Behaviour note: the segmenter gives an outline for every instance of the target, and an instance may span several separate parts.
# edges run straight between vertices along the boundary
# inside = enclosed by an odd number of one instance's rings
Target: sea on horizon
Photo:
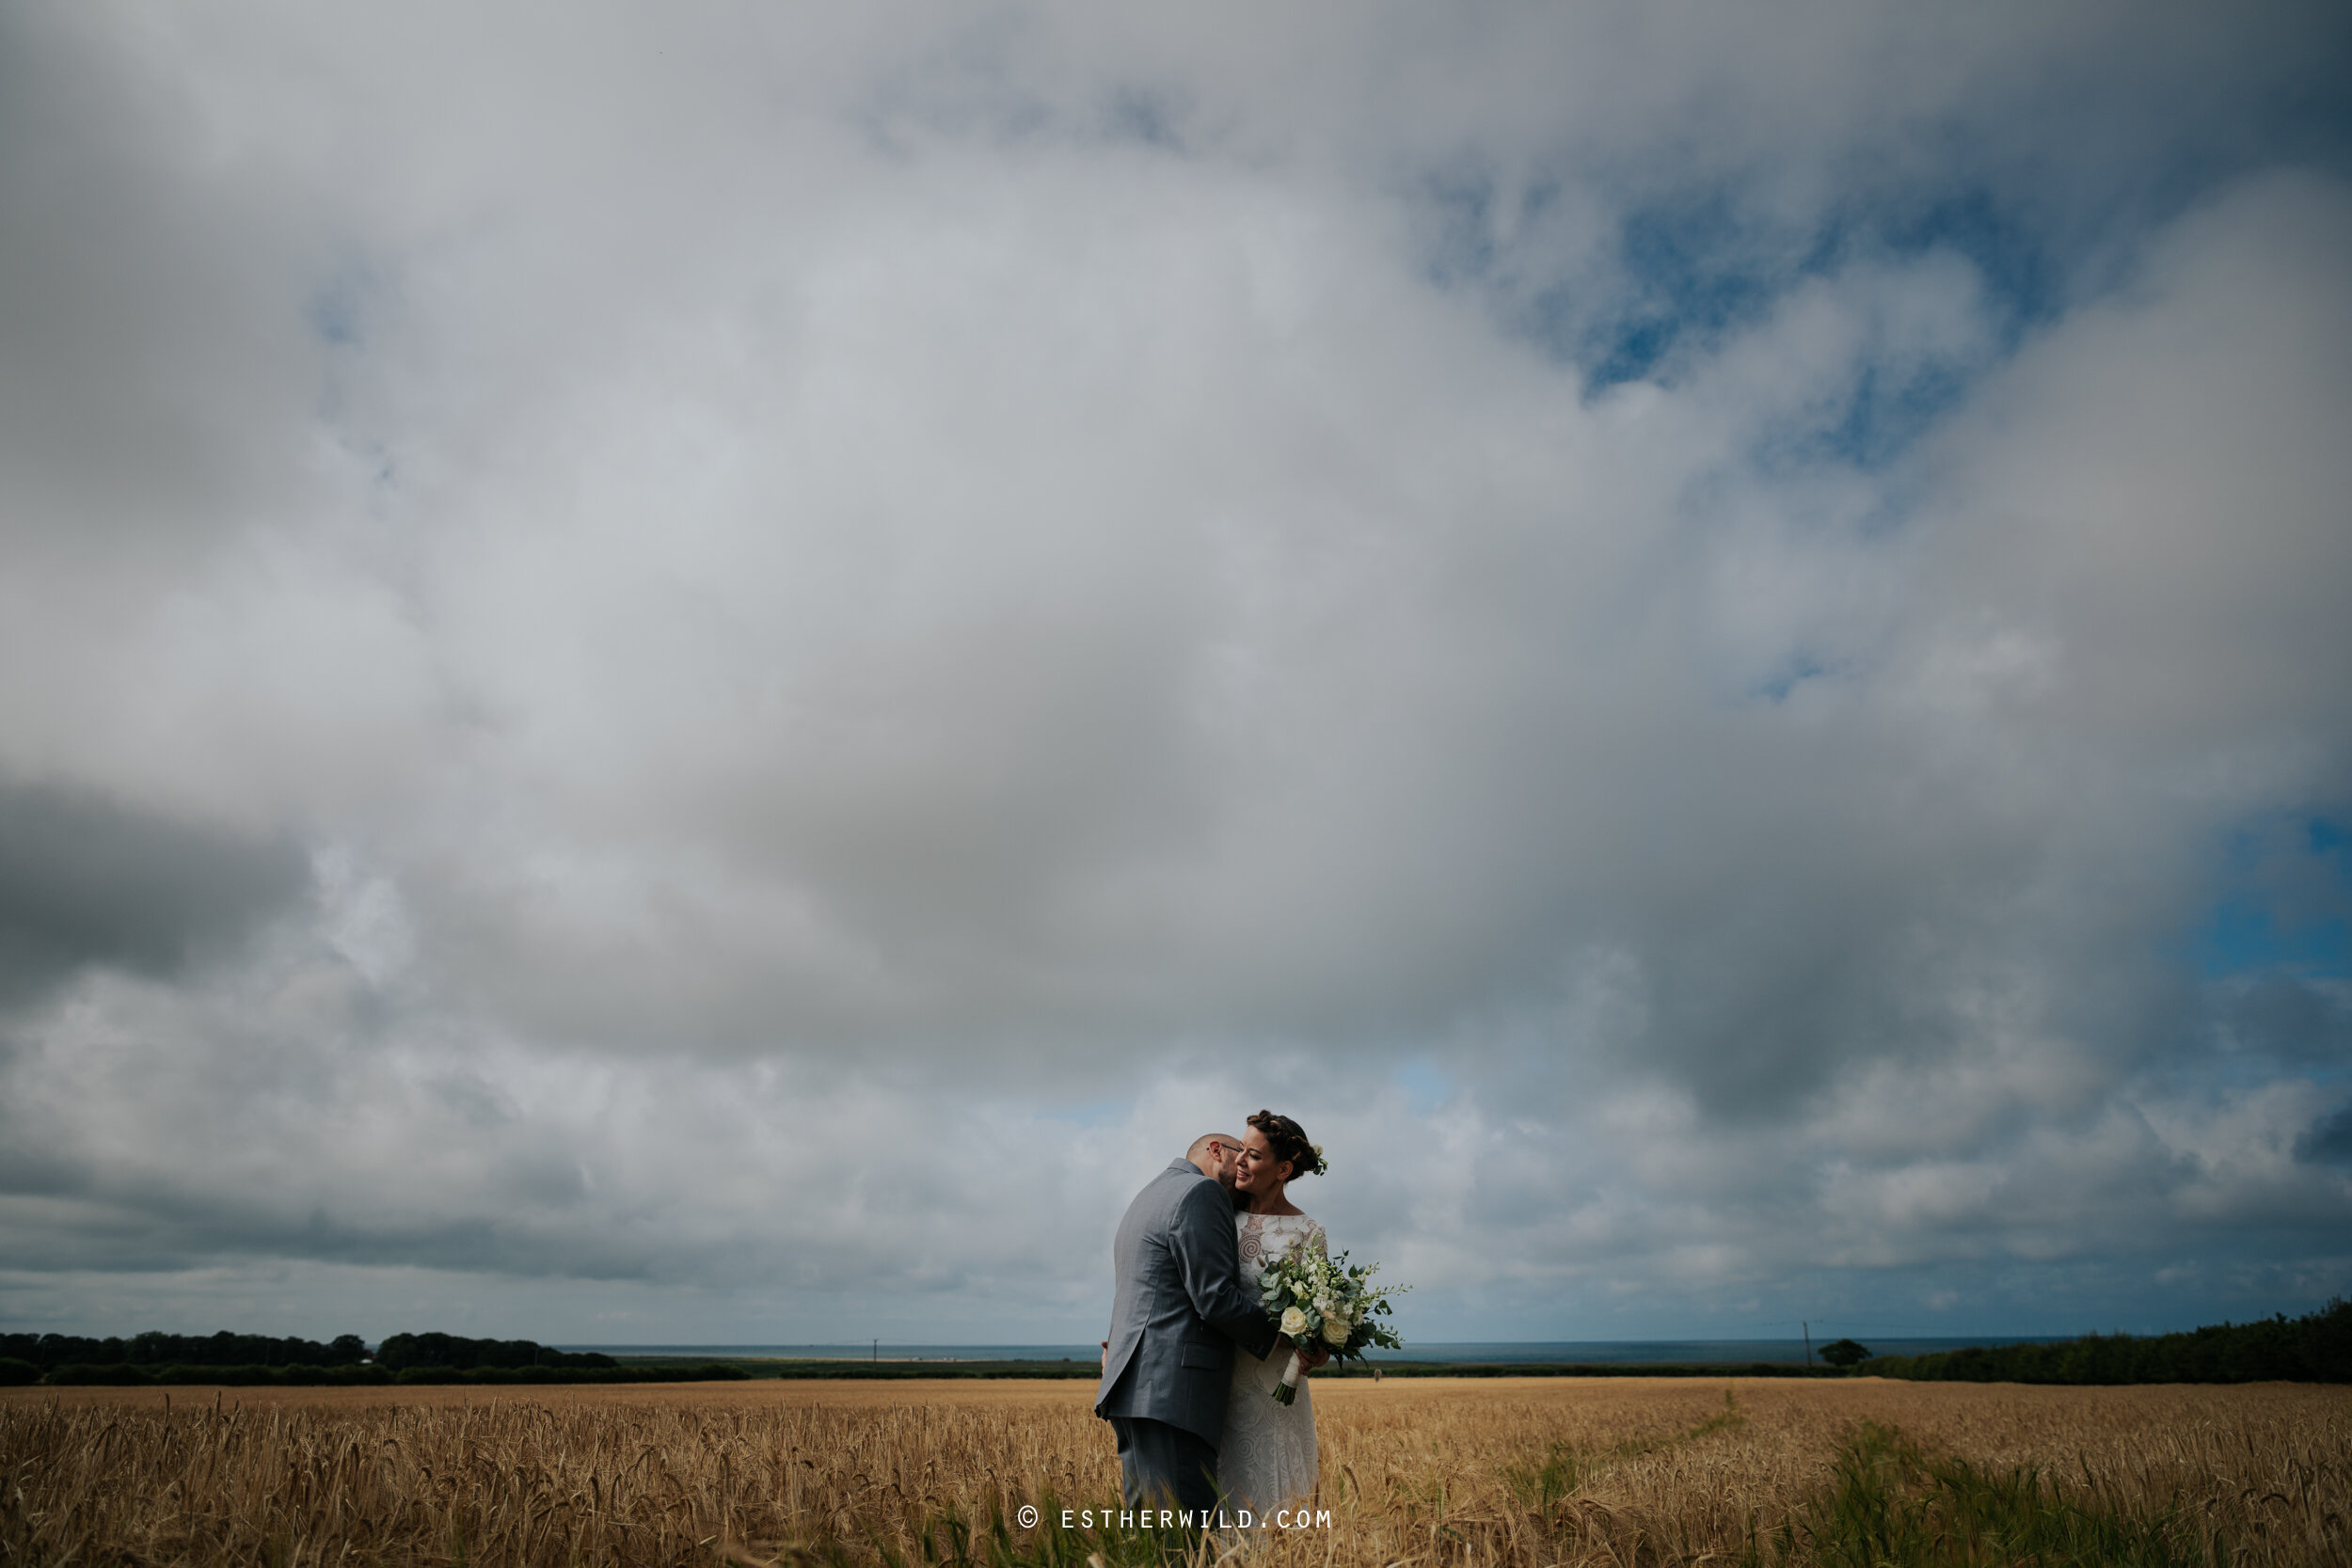
[[[1441,1342],[1411,1345],[1401,1351],[1374,1351],[1370,1360],[1445,1363],[1643,1365],[1683,1363],[1803,1364],[1807,1353],[1803,1338],[1781,1339]],[[817,1360],[1059,1361],[1096,1359],[1099,1348],[1092,1344],[897,1344],[885,1341],[879,1344],[565,1344],[557,1348],[568,1351],[597,1351],[608,1354]],[[1875,1354],[1915,1355],[1969,1347],[2049,1342],[2068,1336],[1979,1336],[1927,1338],[1882,1338],[1865,1341]],[[1816,1358],[1824,1339],[1817,1338],[1812,1347]]]

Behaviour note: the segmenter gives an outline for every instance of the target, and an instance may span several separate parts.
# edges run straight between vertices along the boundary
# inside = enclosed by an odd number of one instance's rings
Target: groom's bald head
[[[1207,1133],[1197,1138],[1187,1150],[1187,1159],[1207,1175],[1230,1190],[1232,1184],[1235,1160],[1243,1140],[1232,1134]]]

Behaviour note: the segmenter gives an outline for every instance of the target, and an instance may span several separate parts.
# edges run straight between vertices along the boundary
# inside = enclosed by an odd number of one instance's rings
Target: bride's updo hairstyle
[[[1298,1123],[1287,1117],[1263,1109],[1247,1118],[1248,1124],[1260,1132],[1265,1139],[1275,1160],[1289,1162],[1292,1167],[1290,1180],[1323,1173],[1326,1168],[1319,1148],[1311,1144]]]

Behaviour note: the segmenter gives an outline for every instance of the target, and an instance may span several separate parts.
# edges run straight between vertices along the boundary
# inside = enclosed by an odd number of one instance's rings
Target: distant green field
[[[912,1360],[799,1359],[755,1357],[720,1357],[715,1363],[736,1369],[755,1379],[857,1381],[934,1379],[1094,1379],[1100,1374],[1096,1363],[1064,1359],[1046,1361],[1007,1360]],[[714,1358],[703,1356],[623,1355],[614,1357],[628,1370],[646,1371],[711,1365]]]

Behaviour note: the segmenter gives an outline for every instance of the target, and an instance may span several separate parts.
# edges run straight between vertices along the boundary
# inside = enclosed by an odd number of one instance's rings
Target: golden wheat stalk
[[[515,1390],[234,1389],[195,1402],[149,1390],[15,1390],[0,1396],[0,1565],[97,1562],[337,1568],[355,1563],[675,1568],[953,1560],[959,1528],[969,1561],[987,1562],[993,1520],[1013,1560],[1059,1568],[1113,1568],[1134,1543],[1060,1529],[1059,1509],[1117,1509],[1119,1481],[1107,1429],[1090,1414],[1082,1384],[756,1384]],[[1327,1383],[1316,1392],[1327,1526],[1200,1544],[1199,1568],[1554,1568],[1585,1563],[1736,1561],[1778,1541],[1801,1563],[1841,1447],[1867,1421],[1893,1428],[1923,1453],[1963,1458],[1988,1474],[2031,1469],[2058,1493],[2127,1516],[2171,1519],[2181,1538],[2249,1564],[2346,1563],[2352,1477],[2352,1390],[2307,1386],[2069,1388],[1878,1382],[1504,1379]],[[1033,1529],[1016,1524],[1023,1504],[1050,1511]]]

